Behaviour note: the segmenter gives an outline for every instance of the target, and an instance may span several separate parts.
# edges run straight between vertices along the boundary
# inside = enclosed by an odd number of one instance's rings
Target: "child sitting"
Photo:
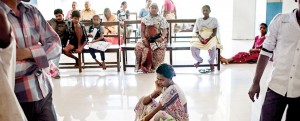
[[[104,36],[104,30],[102,26],[100,26],[101,20],[99,16],[98,15],[94,15],[92,19],[93,25],[91,25],[89,29],[89,33],[88,35],[89,37],[93,37],[93,38],[92,42],[89,43],[94,43],[100,41],[105,41]],[[96,57],[95,53],[96,49],[90,48],[89,47],[89,51],[92,57],[96,62],[97,63],[105,70],[106,69],[105,62],[105,53],[102,51],[100,51],[100,55],[101,57],[102,63],[97,60]],[[95,31],[94,29],[98,30],[97,31],[95,35],[94,36],[92,35],[93,31]]]

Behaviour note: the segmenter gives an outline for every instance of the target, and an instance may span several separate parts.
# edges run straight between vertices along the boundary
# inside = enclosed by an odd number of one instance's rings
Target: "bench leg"
[[[117,71],[120,72],[120,51],[118,49],[117,54]]]
[[[217,63],[218,61],[217,69],[220,70],[220,63],[221,65],[220,58],[220,49],[218,47],[217,52],[218,52]]]
[[[79,70],[80,74],[82,71],[82,61],[81,63],[82,59],[81,53],[78,53],[78,58]]]
[[[170,51],[170,65],[173,65],[173,57],[172,48]]]
[[[123,49],[122,48],[122,52],[123,58],[122,56],[123,62],[123,71],[126,71],[126,64],[125,60],[127,60],[125,58],[126,54],[125,56],[126,52],[125,51],[127,50]]]
[[[84,64],[85,63],[84,54],[82,51],[82,63]]]

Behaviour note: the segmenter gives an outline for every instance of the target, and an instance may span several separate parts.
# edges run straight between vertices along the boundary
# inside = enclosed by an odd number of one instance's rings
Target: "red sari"
[[[240,52],[231,58],[233,59],[232,63],[256,63],[258,59],[260,51],[253,51],[249,52]],[[265,39],[265,36],[259,37],[260,36],[256,36],[255,39],[252,49],[261,49],[262,47],[262,45]]]

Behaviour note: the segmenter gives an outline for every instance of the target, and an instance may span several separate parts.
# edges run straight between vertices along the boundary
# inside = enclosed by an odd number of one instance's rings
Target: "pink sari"
[[[252,52],[247,53],[249,52],[240,52],[234,56],[232,57],[233,61],[233,63],[256,63],[258,59],[260,51],[250,51]],[[259,37],[260,36],[256,36],[255,39],[255,41],[253,45],[252,49],[261,49],[262,47],[262,45],[265,39],[265,36]]]

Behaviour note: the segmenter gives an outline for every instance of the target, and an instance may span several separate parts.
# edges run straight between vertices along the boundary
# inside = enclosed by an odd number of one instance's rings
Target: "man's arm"
[[[248,93],[249,97],[254,103],[255,100],[254,98],[255,94],[257,99],[259,97],[260,89],[260,81],[266,66],[268,62],[270,57],[272,57],[274,51],[277,43],[278,29],[280,29],[281,19],[280,14],[276,16],[275,16],[273,20],[271,22],[269,29],[269,31],[266,37],[266,40],[264,41],[262,50],[260,51],[260,55],[256,69],[255,75],[250,89]]]
[[[8,22],[7,16],[5,12],[1,7],[0,10],[0,24],[1,22],[0,26],[1,30],[0,28],[0,48],[5,48],[9,46],[10,42],[10,29],[11,31],[9,20]]]
[[[34,45],[28,48],[18,49],[17,50],[17,60],[32,59],[34,59],[35,62],[38,67],[43,68],[49,67],[49,65],[48,61],[54,59],[60,55],[61,53],[61,42],[59,37],[56,33],[44,18],[40,12],[37,8],[34,7],[32,8],[38,18],[34,20],[36,20],[39,26],[36,29],[40,35],[39,44]],[[23,53],[20,53],[20,51],[23,51]]]
[[[253,102],[255,101],[254,97],[256,94],[256,98],[260,97],[259,96],[260,88],[260,81],[266,66],[268,64],[269,58],[268,56],[264,55],[260,55],[259,59],[258,59],[255,75],[253,81],[253,82],[249,91],[248,94],[250,98]]]

